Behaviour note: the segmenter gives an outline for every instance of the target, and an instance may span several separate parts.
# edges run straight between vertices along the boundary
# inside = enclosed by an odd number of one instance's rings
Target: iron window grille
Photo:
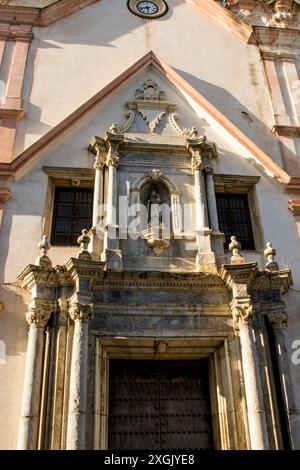
[[[92,224],[93,198],[93,189],[85,188],[63,188],[57,187],[55,191],[53,216],[51,242],[54,245],[77,246],[77,239],[81,232],[84,228],[89,229]]]
[[[248,194],[232,194],[216,193],[217,206],[220,231],[225,234],[225,248],[228,248],[228,244],[230,243],[230,237],[234,235],[241,244],[242,249],[247,250],[254,250],[255,248],[250,212],[248,198]]]

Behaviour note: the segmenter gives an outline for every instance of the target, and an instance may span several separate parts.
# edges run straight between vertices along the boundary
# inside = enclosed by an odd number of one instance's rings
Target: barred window
[[[216,193],[217,206],[220,231],[224,233],[226,242],[225,246],[227,249],[230,242],[230,237],[234,235],[241,244],[242,249],[247,250],[253,250],[255,249],[251,219],[247,194],[238,194]]]
[[[76,246],[78,237],[84,228],[89,229],[92,224],[93,196],[93,189],[81,188],[65,188],[57,187],[55,191],[53,217],[52,226],[51,243],[54,245]]]

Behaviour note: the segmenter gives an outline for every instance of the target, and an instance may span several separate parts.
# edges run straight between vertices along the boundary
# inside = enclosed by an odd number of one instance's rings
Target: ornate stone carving
[[[237,325],[239,322],[244,323],[249,322],[253,317],[253,306],[249,304],[245,304],[247,305],[235,305],[232,309],[232,313],[234,321]]]
[[[129,129],[133,122],[135,117],[135,112],[132,110],[128,110],[126,114],[125,115],[126,121],[124,124],[118,123],[113,123],[111,127],[110,128],[110,132],[114,134],[122,134],[126,132]]]
[[[241,247],[240,243],[237,240],[235,236],[232,236],[231,238],[231,242],[229,245],[229,249],[232,253],[231,262],[231,264],[235,265],[238,264],[243,264],[246,262],[244,257],[240,254],[239,250]]]
[[[48,250],[52,247],[51,246],[48,240],[46,235],[43,235],[41,240],[38,244],[38,247],[40,251],[40,255],[38,257],[35,262],[35,264],[41,267],[51,267],[52,264],[51,261],[47,255]]]
[[[164,91],[160,90],[157,84],[151,79],[147,79],[143,84],[141,89],[137,89],[135,93],[135,100],[159,101],[166,100],[166,97]]]
[[[151,248],[155,256],[159,256],[169,247],[170,243],[170,239],[161,238],[161,236],[160,229],[156,230],[151,226],[150,225],[147,229],[142,232],[142,236],[145,240],[148,247]]]
[[[268,314],[268,318],[271,325],[274,329],[279,329],[286,328],[287,326],[288,320],[288,316],[286,312],[274,312]]]
[[[279,269],[279,267],[277,263],[274,258],[276,254],[276,250],[273,248],[271,243],[269,242],[268,241],[266,249],[264,251],[264,255],[267,257],[266,270],[271,271],[278,271]]]
[[[80,246],[80,250],[78,253],[77,258],[80,259],[89,260],[91,259],[91,255],[88,250],[88,246],[90,242],[90,237],[86,234],[89,232],[85,229],[83,230],[82,231],[82,235],[78,237],[77,242]]]
[[[29,310],[26,314],[26,319],[29,325],[34,325],[42,327],[46,326],[49,320],[51,313],[53,309],[53,301],[49,300],[39,299],[35,299],[29,306]]]
[[[81,183],[81,179],[79,178],[71,178],[71,185],[74,187],[79,187]]]
[[[71,304],[69,311],[70,316],[73,321],[78,320],[91,320],[93,317],[93,305],[92,303],[88,304],[84,304],[74,303],[76,304]]]
[[[109,149],[107,154],[106,165],[109,166],[113,166],[117,167],[119,162],[119,155],[118,153],[120,145],[123,143],[124,139],[124,135],[110,132],[107,132],[107,142]]]
[[[281,28],[285,28],[295,26],[299,28],[300,24],[299,9],[299,0],[225,0],[218,0],[227,8],[231,10],[236,16],[246,22],[246,23],[258,26],[265,26]]]
[[[155,341],[154,344],[154,352],[158,355],[163,355],[167,354],[169,346],[167,342],[162,340],[160,341]]]
[[[163,173],[158,169],[154,169],[152,170],[148,173],[151,179],[155,181],[161,180],[160,179],[163,175]]]
[[[182,128],[178,125],[177,121],[179,117],[178,113],[169,113],[169,121],[171,125],[178,135],[183,136],[185,136],[191,138],[196,138],[200,135],[195,127],[190,128]]]

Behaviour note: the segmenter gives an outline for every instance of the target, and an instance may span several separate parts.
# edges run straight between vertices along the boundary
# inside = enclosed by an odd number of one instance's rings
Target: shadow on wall
[[[4,307],[0,314],[0,341],[2,345],[2,351],[5,354],[0,357],[0,366],[5,367],[7,360],[7,356],[16,356],[21,354],[27,350],[27,340],[28,324],[26,320],[25,315],[28,309],[28,304],[25,302],[24,293],[21,289],[13,286],[5,286],[1,285],[0,292],[1,303],[3,303]]]
[[[275,155],[281,156],[282,151],[280,148],[278,137],[258,118],[246,107],[240,102],[230,93],[225,89],[203,80],[182,70],[175,69],[178,74],[198,91],[223,114],[239,129],[272,158],[276,161]],[[284,146],[283,151],[288,154],[289,150]],[[277,162],[282,166],[281,160],[277,158]],[[272,113],[270,104],[270,115]],[[259,96],[256,98],[259,100]]]

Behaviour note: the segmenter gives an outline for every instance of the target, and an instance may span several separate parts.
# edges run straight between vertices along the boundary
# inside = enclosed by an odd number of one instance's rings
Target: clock
[[[128,0],[127,4],[130,11],[134,14],[140,17],[148,19],[153,19],[158,18],[162,16],[167,13],[168,9],[167,3],[163,0]]]
[[[155,15],[158,11],[159,9],[157,4],[151,1],[141,1],[137,3],[136,7],[139,12],[143,14],[151,15]]]

